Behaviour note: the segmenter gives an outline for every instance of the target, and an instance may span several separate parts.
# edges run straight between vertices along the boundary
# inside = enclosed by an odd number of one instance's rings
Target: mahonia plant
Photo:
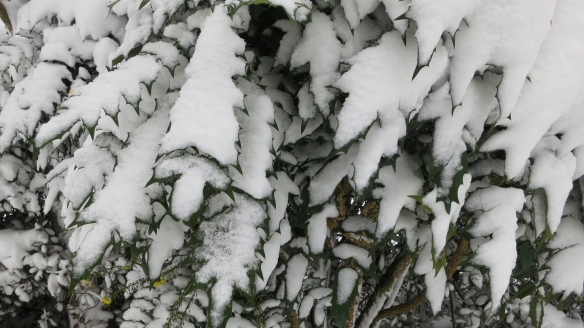
[[[147,328],[202,327],[217,328],[518,327],[584,327],[584,197],[584,0],[206,0],[0,0],[0,15],[5,27],[0,38],[0,317],[2,327]]]

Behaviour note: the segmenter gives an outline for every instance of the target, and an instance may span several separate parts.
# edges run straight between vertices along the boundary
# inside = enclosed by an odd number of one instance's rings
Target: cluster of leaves
[[[1,314],[4,322],[14,326],[37,320],[43,327],[371,327],[427,327],[446,322],[455,327],[541,327],[546,324],[579,325],[583,314],[582,274],[566,272],[566,259],[577,257],[584,244],[581,207],[583,197],[571,159],[558,155],[562,135],[541,136],[522,172],[506,177],[509,153],[482,148],[494,137],[510,131],[498,125],[507,109],[498,104],[506,70],[493,66],[476,71],[461,93],[454,68],[465,54],[464,26],[462,41],[441,30],[429,56],[423,32],[427,25],[419,1],[385,1],[365,5],[363,1],[238,1],[216,2],[140,0],[95,1],[97,25],[82,7],[70,13],[64,0],[52,9],[34,0],[23,5],[11,21],[15,33],[0,45],[2,88],[0,119],[0,199],[4,211],[0,234],[34,234],[34,243],[12,246],[24,264],[10,267],[0,257]],[[539,172],[559,168],[556,181],[542,180]]]

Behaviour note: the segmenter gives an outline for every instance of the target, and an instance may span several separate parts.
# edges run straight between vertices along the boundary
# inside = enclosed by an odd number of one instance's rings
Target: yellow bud
[[[111,300],[106,297],[102,297],[101,299],[102,303],[105,303],[103,304],[107,305],[111,304]]]
[[[123,269],[128,271],[129,269],[130,271],[131,267],[127,265],[123,266]]]
[[[70,89],[68,93],[69,93],[70,96],[74,91],[73,89],[72,89]]]
[[[153,287],[158,287],[162,286],[165,282],[166,280],[164,278],[160,278],[157,282],[156,280],[153,285],[155,286]]]

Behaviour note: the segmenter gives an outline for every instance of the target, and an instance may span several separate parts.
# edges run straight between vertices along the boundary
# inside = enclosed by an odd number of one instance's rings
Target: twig
[[[2,20],[6,27],[10,32],[11,34],[13,31],[11,21],[10,22],[9,16],[5,7],[1,2],[0,4],[0,19]]]
[[[425,296],[426,289],[423,289],[417,296],[406,303],[394,306],[388,309],[380,311],[374,320],[371,326],[373,327],[380,321],[386,318],[409,312],[421,305],[427,300]],[[468,256],[469,244],[468,240],[462,238],[452,258],[447,265],[445,270],[446,272],[447,280],[451,279],[460,263]]]
[[[392,264],[381,278],[380,281],[368,302],[358,321],[357,326],[368,326],[370,318],[375,316],[371,323],[373,327],[377,321],[379,314],[381,299],[386,297],[385,295],[393,288],[395,284],[410,265],[412,261],[411,256],[404,250]]]

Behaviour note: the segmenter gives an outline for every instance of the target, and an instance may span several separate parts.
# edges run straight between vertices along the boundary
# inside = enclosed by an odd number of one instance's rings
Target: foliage
[[[499,1],[433,0],[249,1],[119,0],[2,0],[0,15],[8,29],[0,41],[0,322],[7,327],[294,327],[583,327],[584,239],[582,184],[584,153],[582,92],[584,88],[584,4],[583,0]]]

